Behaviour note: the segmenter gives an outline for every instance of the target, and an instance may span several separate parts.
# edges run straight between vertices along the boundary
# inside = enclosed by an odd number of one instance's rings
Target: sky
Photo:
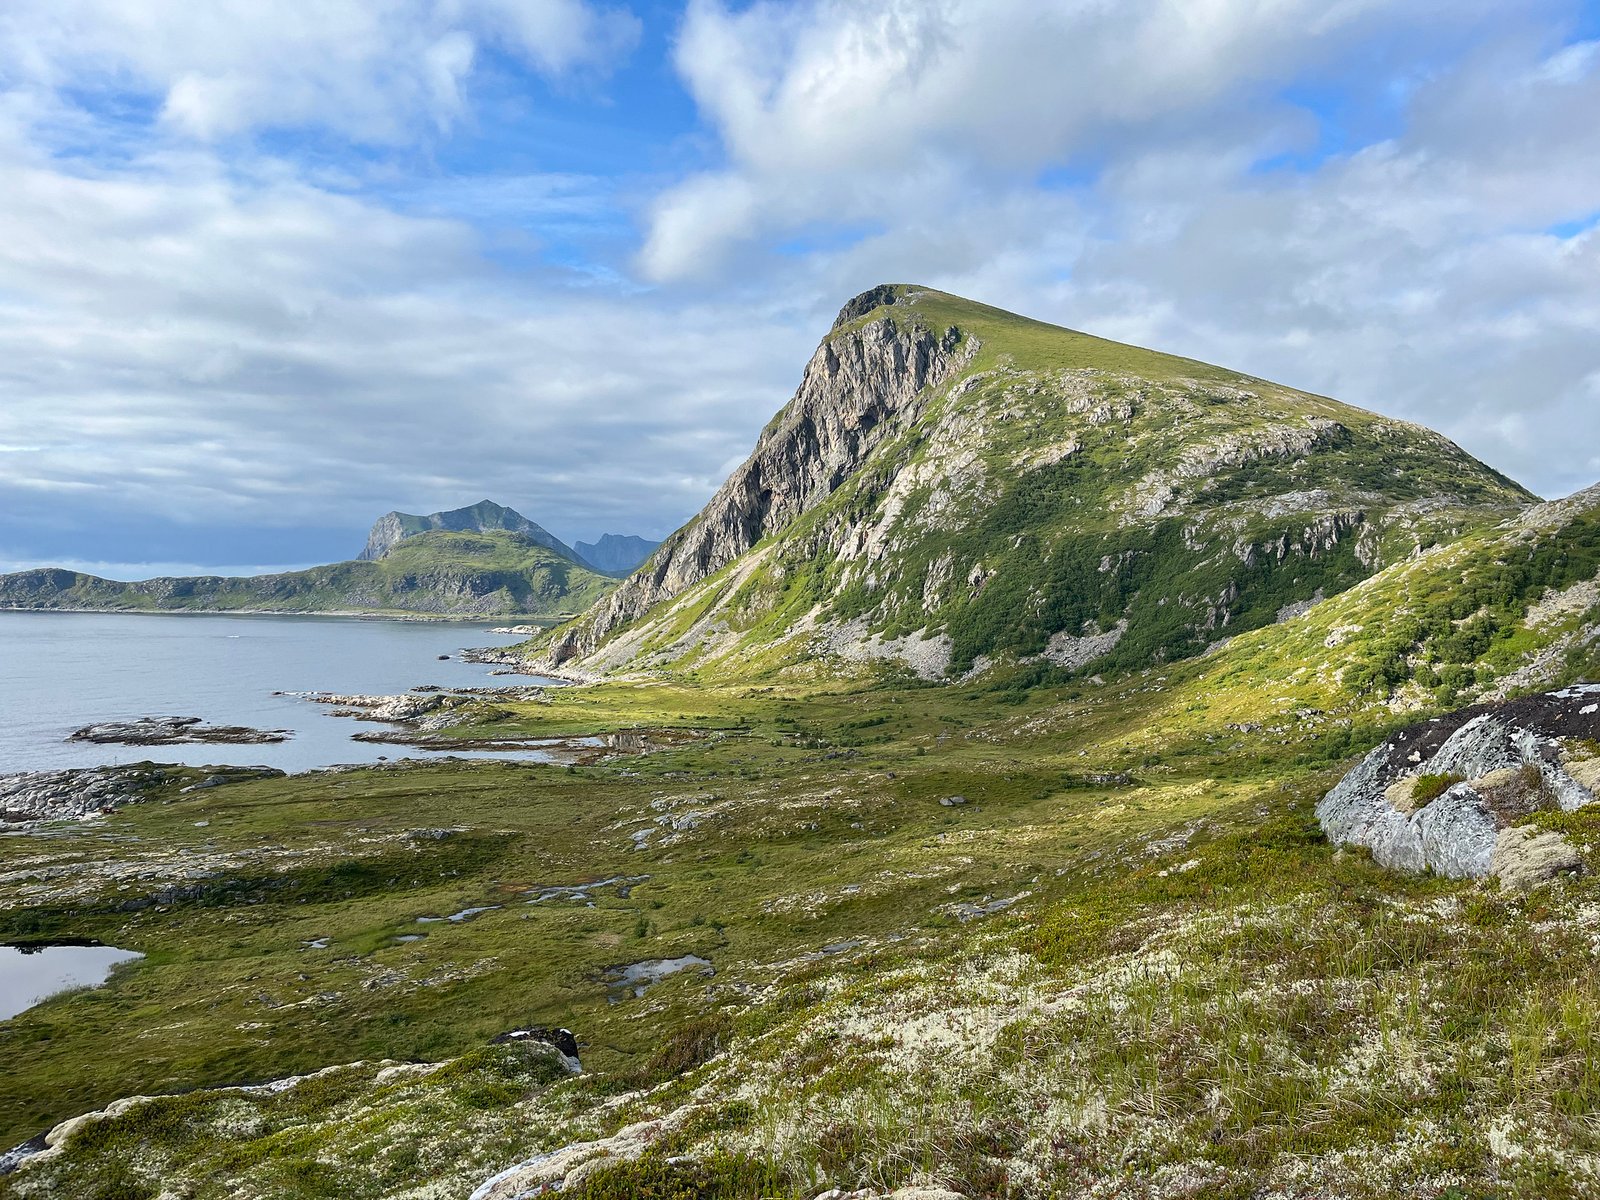
[[[696,512],[795,388],[803,365],[845,299],[879,282],[923,283],[1077,329],[1206,360],[1432,426],[1544,496],[1565,495],[1600,479],[1600,0],[828,0],[614,4],[549,0],[5,0],[0,6],[0,570],[55,563],[125,578],[201,570],[249,571],[348,558],[383,511],[429,512],[489,498],[514,507],[569,542],[613,531],[661,538]]]

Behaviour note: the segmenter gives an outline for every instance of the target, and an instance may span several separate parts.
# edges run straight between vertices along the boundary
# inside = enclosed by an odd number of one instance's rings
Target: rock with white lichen
[[[1367,847],[1381,865],[1408,871],[1429,870],[1451,878],[1497,876],[1506,887],[1526,887],[1582,868],[1582,857],[1562,836],[1521,823],[1540,810],[1570,811],[1596,803],[1600,772],[1600,684],[1583,684],[1511,701],[1475,706],[1401,730],[1375,749],[1318,802],[1317,815],[1325,833],[1334,843]]]

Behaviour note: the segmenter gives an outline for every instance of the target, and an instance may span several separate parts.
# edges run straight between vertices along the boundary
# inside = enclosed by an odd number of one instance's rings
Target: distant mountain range
[[[576,549],[582,560],[602,571],[618,575],[627,575],[643,564],[661,543],[632,535],[608,534],[603,535],[597,543],[576,542]]]
[[[304,570],[246,577],[165,577],[127,583],[54,567],[0,575],[0,608],[39,610],[346,612],[479,616],[561,616],[583,611],[617,585],[615,576],[631,570],[630,554],[647,555],[654,544],[635,537],[605,534],[595,546],[607,565],[601,567],[514,510],[486,500],[470,507],[418,516],[392,510],[376,522],[358,559]]]

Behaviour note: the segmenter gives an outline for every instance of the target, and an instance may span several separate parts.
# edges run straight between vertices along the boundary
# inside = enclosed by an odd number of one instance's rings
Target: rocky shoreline
[[[124,765],[29,772],[0,775],[0,821],[13,828],[26,828],[44,822],[93,819],[125,805],[144,801],[173,786],[187,792],[255,779],[284,777],[285,772],[274,768],[221,766],[192,768],[148,762]]]
[[[283,743],[293,736],[292,730],[262,730],[249,727],[206,725],[201,717],[145,716],[133,720],[96,723],[76,729],[66,740],[103,745],[158,746],[189,744],[225,744],[234,745]]]
[[[365,731],[352,735],[352,741],[396,745],[432,751],[481,751],[539,755],[559,765],[592,765],[611,757],[643,755],[704,736],[692,730],[627,730],[598,735],[547,736],[511,733],[502,736],[462,736],[448,732],[466,726],[480,727],[514,719],[520,714],[496,704],[495,700],[538,703],[545,697],[543,687],[516,685],[503,687],[452,689],[422,687],[399,695],[373,696],[318,692],[285,693],[315,703],[330,706],[329,715],[390,725],[392,729]]]

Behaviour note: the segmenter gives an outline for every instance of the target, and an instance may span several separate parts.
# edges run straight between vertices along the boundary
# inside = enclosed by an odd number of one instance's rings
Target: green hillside
[[[570,670],[758,672],[824,658],[909,665],[924,677],[956,678],[976,666],[1024,660],[1101,672],[1184,658],[1227,636],[1274,622],[1284,610],[1340,592],[1393,562],[1507,516],[1534,498],[1433,431],[1230,371],[1069,331],[930,290],[877,288],[847,308],[812,362],[795,401],[771,423],[751,459],[700,516],[672,537],[613,598],[555,637],[547,654]],[[877,442],[837,468],[838,482],[813,502],[794,501],[746,550],[722,533],[767,517],[755,497],[796,491],[793,463],[827,422],[847,431],[859,424],[898,361],[945,350],[951,368],[878,422]],[[855,378],[836,364],[862,361]]]
[[[0,576],[0,607],[140,611],[388,612],[462,616],[550,616],[581,611],[605,594],[616,582],[520,535],[498,531],[470,533],[433,530],[406,537],[376,561],[350,561],[288,573],[249,577],[160,578],[128,584],[58,569],[44,569]]]

